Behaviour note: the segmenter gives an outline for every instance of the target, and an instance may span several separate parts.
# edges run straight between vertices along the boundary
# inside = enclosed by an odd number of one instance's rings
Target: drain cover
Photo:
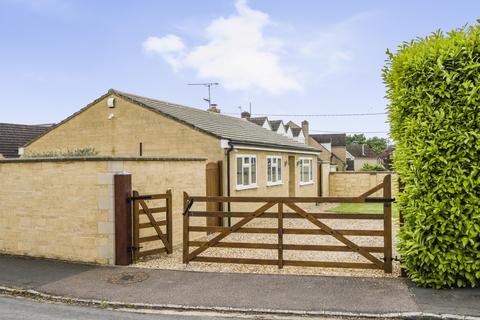
[[[144,272],[123,272],[115,275],[108,279],[108,283],[109,282],[113,284],[127,285],[129,284],[136,283],[144,281],[149,278],[148,274]]]

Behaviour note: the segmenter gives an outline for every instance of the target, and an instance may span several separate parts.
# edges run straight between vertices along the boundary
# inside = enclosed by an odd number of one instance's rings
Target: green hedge
[[[387,87],[387,97],[390,101],[389,110],[392,137],[395,143],[394,166],[404,184],[404,190],[398,196],[399,204],[406,221],[399,234],[400,240],[399,248],[403,266],[411,279],[419,286],[439,288],[452,287],[479,286],[480,282],[480,26],[472,26],[450,32],[446,35],[439,31],[425,38],[402,44],[394,55],[387,50],[388,57],[387,64],[383,71],[384,81]]]

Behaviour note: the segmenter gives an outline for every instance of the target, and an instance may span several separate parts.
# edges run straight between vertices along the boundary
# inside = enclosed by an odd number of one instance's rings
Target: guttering
[[[228,143],[228,148],[226,149],[227,175],[227,197],[231,197],[231,192],[230,167],[230,153],[234,150],[234,146],[231,141],[232,140],[228,140],[227,145]],[[227,201],[227,211],[231,213],[231,203]],[[228,225],[230,228],[231,224],[231,218],[232,217],[228,216]]]
[[[305,154],[320,155],[321,151],[322,150],[315,151],[311,150],[299,149],[294,149],[286,147],[269,147],[255,144],[241,143],[235,143],[235,145],[236,149],[255,150],[273,151],[277,152],[296,153]]]

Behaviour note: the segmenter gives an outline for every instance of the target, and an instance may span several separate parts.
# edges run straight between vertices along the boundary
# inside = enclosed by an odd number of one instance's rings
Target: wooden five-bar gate
[[[391,176],[387,175],[381,183],[358,197],[221,197],[190,196],[184,192],[183,245],[183,262],[187,264],[191,261],[205,262],[252,264],[285,266],[325,267],[377,269],[383,269],[385,273],[392,273],[392,209]],[[383,214],[349,213],[309,213],[300,207],[298,203],[372,203],[370,202],[383,203]],[[285,250],[354,252],[362,256],[369,262],[308,261],[304,260],[287,260],[283,258]],[[273,249],[277,251],[277,259],[262,259],[208,256],[200,255],[208,252],[209,248]],[[191,209],[193,203],[258,203],[262,205],[252,212],[195,211]],[[383,220],[383,230],[332,229],[324,221],[326,219]],[[333,237],[344,245],[284,244],[284,234],[309,235],[325,235]],[[237,233],[266,234],[277,234],[277,243],[269,243],[221,242],[228,236]],[[227,217],[240,218],[231,227],[215,226],[190,226],[190,217],[223,218]],[[374,247],[360,246],[346,236],[366,236],[383,238],[383,246]],[[305,219],[319,228],[284,228],[284,222],[286,218]],[[277,228],[255,227],[245,227],[245,225],[256,218],[277,219]],[[190,232],[200,232],[215,233],[210,240],[196,241],[190,241]],[[382,189],[384,197],[368,197]],[[267,210],[277,207],[275,213]],[[286,208],[290,208],[292,212],[285,212]],[[383,253],[383,258],[377,255]]]
[[[164,252],[172,253],[172,194],[170,189],[164,194],[160,194],[140,195],[137,191],[133,191],[133,196],[129,197],[133,207],[133,217],[132,221],[133,229],[132,242],[133,246],[131,246],[133,262],[137,261],[139,258]],[[158,207],[153,207],[149,206],[151,200],[163,200],[165,205]],[[166,214],[163,220],[154,214],[159,213]],[[148,246],[148,250],[142,250],[143,246]],[[142,235],[142,233],[152,234],[154,235]],[[161,230],[163,226],[165,231]]]

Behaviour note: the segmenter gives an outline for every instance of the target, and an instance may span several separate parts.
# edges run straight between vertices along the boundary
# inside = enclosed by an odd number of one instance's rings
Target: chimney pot
[[[241,118],[243,118],[249,120],[251,116],[251,114],[249,112],[245,111],[244,110],[241,114]]]
[[[221,113],[221,111],[219,108],[218,109],[216,104],[212,104],[207,110],[207,111],[217,113]]]

